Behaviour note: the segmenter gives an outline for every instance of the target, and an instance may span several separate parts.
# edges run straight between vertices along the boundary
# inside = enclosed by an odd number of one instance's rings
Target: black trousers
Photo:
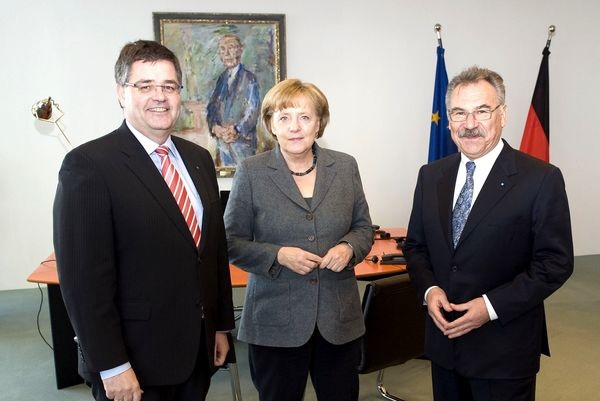
[[[249,344],[249,355],[250,371],[253,382],[258,391],[260,401],[302,401],[309,372],[318,400],[323,401],[358,401],[359,383],[357,369],[360,358],[360,338],[341,345],[335,345],[328,342],[323,338],[316,328],[314,333],[307,343],[299,347],[272,347]]]
[[[447,370],[432,362],[432,376],[434,400],[437,401],[535,401],[536,376],[518,379],[485,379],[467,378],[458,374],[453,370]]]
[[[207,351],[205,346],[206,342],[204,329],[203,328],[196,364],[190,377],[182,383],[173,385],[159,386],[154,386],[141,384],[143,392],[142,397],[142,401],[201,401],[205,400],[210,385],[210,381],[212,374],[210,370]],[[98,374],[92,378],[91,384],[92,389],[92,393],[96,401],[111,401],[106,396],[102,380]]]

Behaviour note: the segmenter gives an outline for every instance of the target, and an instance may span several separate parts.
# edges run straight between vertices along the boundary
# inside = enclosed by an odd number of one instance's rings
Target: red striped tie
[[[163,145],[158,147],[155,151],[161,158],[161,172],[179,207],[197,246],[199,245],[201,235],[201,231],[197,221],[195,213],[183,182],[176,168],[171,162],[168,152],[169,148]]]

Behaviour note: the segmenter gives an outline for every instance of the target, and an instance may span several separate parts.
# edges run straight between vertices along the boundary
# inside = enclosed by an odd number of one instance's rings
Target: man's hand
[[[224,364],[227,354],[229,350],[229,343],[227,338],[227,334],[223,333],[216,333],[215,339],[214,360],[214,366],[221,366]]]
[[[321,257],[296,247],[283,247],[279,249],[277,256],[277,260],[280,264],[297,273],[302,275],[306,275],[315,269],[322,261]]]
[[[453,310],[449,302],[445,293],[442,289],[438,287],[434,287],[428,292],[426,301],[427,303],[428,312],[434,323],[442,332],[445,332],[446,328],[449,323],[444,317],[442,311],[450,312]]]
[[[234,125],[229,125],[223,126],[216,124],[211,128],[212,134],[216,137],[220,138],[222,140],[227,144],[235,142],[240,136],[240,135],[236,130]]]
[[[490,320],[489,314],[482,296],[463,304],[450,304],[452,310],[459,312],[465,312],[465,314],[459,318],[449,323],[445,326],[444,335],[451,339],[459,337],[471,331],[471,330],[479,328]]]
[[[229,126],[225,127],[225,131],[221,134],[221,137],[224,142],[229,144],[234,142],[238,139],[240,135],[236,131],[234,126]]]
[[[130,368],[122,373],[104,380],[103,383],[107,398],[116,401],[141,401],[143,392],[140,387],[136,376],[132,368]]]
[[[227,128],[221,126],[217,124],[215,124],[211,129],[211,131],[216,137],[221,138],[227,132]]]
[[[331,270],[335,272],[340,272],[346,267],[353,256],[353,250],[348,244],[344,243],[340,243],[330,249],[322,259],[319,265],[320,269],[327,269]]]

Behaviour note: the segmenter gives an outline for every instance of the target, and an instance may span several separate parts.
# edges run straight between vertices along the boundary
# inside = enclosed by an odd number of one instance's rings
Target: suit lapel
[[[160,173],[144,149],[126,125],[125,122],[118,130],[120,135],[121,149],[125,164],[148,190],[149,194],[163,209],[170,220],[190,243],[194,247],[193,239],[180,210],[173,196]]]
[[[311,204],[311,209],[315,210],[323,200],[331,186],[331,184],[336,174],[335,161],[327,152],[321,151],[320,147],[317,144],[315,150],[317,153],[317,174],[313,198]]]
[[[279,189],[282,193],[299,206],[309,211],[306,201],[302,198],[301,194],[292,177],[278,145],[277,144],[275,151],[271,152],[267,165],[271,170],[270,177],[273,182]]]
[[[493,166],[472,208],[462,233],[460,242],[457,246],[466,239],[475,228],[479,225],[482,220],[505,195],[514,186],[514,182],[510,178],[510,176],[516,174],[517,170],[514,157],[514,151],[505,141],[504,147]]]
[[[456,177],[460,161],[460,154],[457,153],[457,155],[449,159],[448,162],[440,167],[439,176],[437,183],[437,195],[439,200],[438,205],[438,213],[440,217],[440,222],[443,231],[446,235],[447,244],[450,249],[453,249],[451,224],[452,216],[454,190],[456,182]]]

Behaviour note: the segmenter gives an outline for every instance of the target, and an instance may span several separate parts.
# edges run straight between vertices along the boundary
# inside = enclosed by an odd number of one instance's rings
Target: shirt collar
[[[236,66],[229,70],[229,76],[233,78],[237,73],[239,70],[241,66],[241,64],[237,64]]]
[[[140,132],[136,129],[126,120],[127,126],[149,155],[155,151],[157,147],[163,145],[168,147],[172,154],[174,148],[171,137],[170,135],[163,144],[159,144],[155,142]]]
[[[502,150],[504,146],[504,143],[501,139],[496,146],[489,152],[483,156],[477,159],[473,160],[476,165],[478,170],[481,170],[483,166],[489,166],[490,170]],[[472,161],[468,157],[461,153],[461,164],[464,165],[469,161]]]

